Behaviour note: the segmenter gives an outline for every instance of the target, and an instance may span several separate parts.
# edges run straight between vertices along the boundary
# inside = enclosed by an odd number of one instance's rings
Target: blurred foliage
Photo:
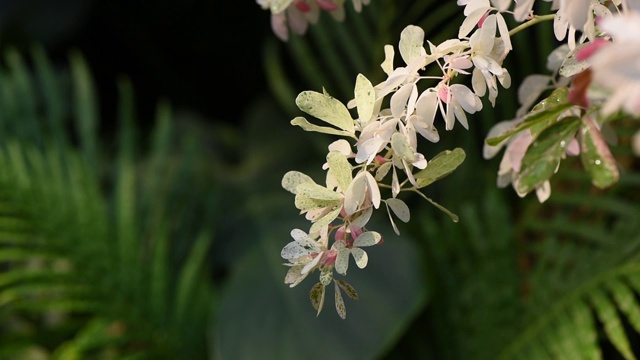
[[[68,68],[55,69],[41,48],[35,46],[28,60],[12,49],[5,53],[6,66],[0,74],[0,125],[2,132],[0,190],[0,261],[2,265],[0,276],[0,358],[18,358],[20,353],[38,351],[43,358],[62,359],[91,358],[206,358],[205,330],[214,297],[214,287],[203,273],[214,229],[211,220],[217,210],[217,188],[205,180],[194,136],[176,139],[173,133],[172,112],[167,102],[159,102],[156,123],[148,146],[142,146],[135,125],[135,108],[131,85],[126,78],[119,79],[120,99],[116,145],[113,149],[98,134],[98,100],[87,64],[78,52],[70,53]]]

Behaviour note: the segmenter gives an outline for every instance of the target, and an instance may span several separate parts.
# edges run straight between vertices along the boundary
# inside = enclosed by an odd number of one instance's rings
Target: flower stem
[[[425,195],[417,189],[414,187],[415,188],[406,189],[407,191],[411,191],[416,193],[424,199],[426,200],[441,211],[448,215],[451,219],[452,221],[457,223],[459,221],[459,217],[444,207]]]
[[[521,24],[515,28],[510,31],[509,32],[509,36],[512,36],[525,29],[536,24],[541,22],[553,20],[555,16],[555,14],[550,14],[548,15],[538,16],[534,16],[534,18],[528,21]]]

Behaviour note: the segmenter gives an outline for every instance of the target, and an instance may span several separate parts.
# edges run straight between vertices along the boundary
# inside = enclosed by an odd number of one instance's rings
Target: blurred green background
[[[293,101],[299,91],[325,89],[344,102],[350,100],[356,75],[363,72],[375,83],[382,80],[383,45],[397,43],[401,29],[410,24],[420,25],[434,44],[456,35],[463,14],[454,1],[375,0],[358,15],[347,1],[347,21],[338,24],[325,15],[304,37],[293,36],[288,43],[279,42],[271,32],[268,13],[251,1],[4,0],[0,2],[0,229],[0,359],[561,359],[634,358],[639,341],[640,235],[637,162],[625,145],[635,125],[624,122],[619,125],[620,146],[614,149],[624,169],[620,184],[606,192],[594,191],[576,159],[567,159],[554,179],[552,198],[542,206],[533,198],[518,199],[511,189],[496,190],[495,180],[499,159],[481,159],[483,137],[495,122],[513,118],[517,105],[516,89],[502,90],[497,105],[471,118],[469,130],[441,131],[441,143],[420,145],[428,159],[446,148],[463,147],[468,159],[454,174],[426,189],[426,194],[461,216],[458,225],[420,198],[403,197],[412,209],[411,223],[400,225],[401,236],[394,235],[383,213],[370,223],[385,236],[384,244],[369,251],[370,265],[364,270],[350,270],[349,281],[361,294],[358,302],[347,300],[348,319],[338,319],[331,298],[318,318],[308,300],[309,280],[290,290],[285,284],[280,249],[291,240],[289,230],[308,226],[293,205],[293,197],[279,186],[282,175],[289,170],[302,171],[321,181],[326,146],[334,139],[291,127],[289,120],[300,115]],[[549,23],[512,38],[517,50],[506,62],[516,85],[526,74],[545,71],[546,55],[555,45]]]

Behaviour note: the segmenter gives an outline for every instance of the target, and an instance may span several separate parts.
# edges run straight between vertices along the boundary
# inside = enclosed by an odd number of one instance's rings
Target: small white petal
[[[361,269],[365,268],[367,266],[368,262],[368,257],[367,253],[363,250],[359,248],[353,247],[355,248],[351,249],[351,253],[354,259],[357,266]]]

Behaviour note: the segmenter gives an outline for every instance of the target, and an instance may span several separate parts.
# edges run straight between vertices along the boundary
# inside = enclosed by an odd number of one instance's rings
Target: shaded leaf
[[[425,187],[442,178],[452,173],[456,168],[462,164],[466,157],[464,150],[460,148],[456,148],[453,150],[447,150],[438,154],[432,159],[428,163],[427,167],[414,175],[417,180],[418,187]]]
[[[531,144],[522,160],[521,171],[517,174],[515,182],[518,192],[524,194],[528,193],[550,178],[555,172],[561,159],[564,154],[569,143],[574,137],[580,125],[580,119],[576,117],[570,117],[561,120],[543,131],[537,139]]]
[[[583,165],[589,174],[593,185],[601,189],[606,188],[614,184],[618,181],[620,176],[616,161],[611,152],[600,131],[596,126],[593,120],[588,117],[584,117],[581,126],[581,160]]]

